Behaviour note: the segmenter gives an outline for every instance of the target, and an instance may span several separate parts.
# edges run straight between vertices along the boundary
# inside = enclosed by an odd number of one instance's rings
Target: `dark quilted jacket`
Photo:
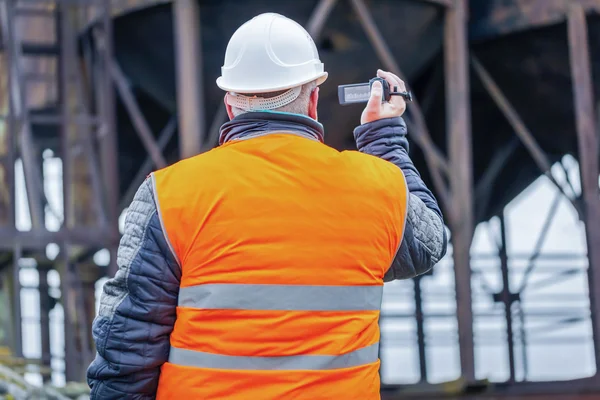
[[[97,350],[97,356],[88,369],[88,382],[92,390],[91,399],[155,399],[161,364],[167,361],[169,354],[169,337],[174,325],[181,272],[162,231],[152,187],[150,180],[146,180],[139,189],[128,211],[123,236],[120,243],[117,261],[119,268],[116,276],[104,285],[99,314],[93,323],[93,335]],[[446,252],[446,235],[440,210],[435,199],[423,182],[408,155],[408,142],[406,138],[406,127],[401,117],[374,122],[357,127],[354,132],[359,151],[383,158],[397,165],[405,174],[410,192],[407,222],[403,241],[395,260],[384,281],[410,278],[428,271]]]

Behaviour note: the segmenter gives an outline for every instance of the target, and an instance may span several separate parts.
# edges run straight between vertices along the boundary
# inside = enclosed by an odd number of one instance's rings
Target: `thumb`
[[[379,112],[382,103],[383,89],[381,82],[375,81],[372,86],[369,99],[366,108],[367,112],[375,112],[375,113]]]

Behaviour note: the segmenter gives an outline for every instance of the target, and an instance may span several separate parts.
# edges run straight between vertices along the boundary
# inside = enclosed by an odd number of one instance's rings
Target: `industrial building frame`
[[[188,157],[212,148],[218,140],[219,127],[227,116],[222,105],[210,125],[206,125],[202,83],[199,17],[200,9],[196,0],[179,0],[172,3],[175,22],[178,113],[155,138],[118,63],[113,56],[111,4],[104,0],[27,0],[31,3],[56,5],[47,10],[22,10],[16,0],[0,0],[0,22],[2,26],[2,49],[6,65],[9,99],[8,114],[3,115],[8,134],[0,138],[0,250],[11,256],[0,259],[2,267],[12,264],[10,279],[13,319],[20,322],[19,281],[19,261],[23,256],[43,252],[48,244],[55,243],[60,247],[59,257],[54,263],[61,276],[62,296],[65,309],[65,326],[68,378],[81,378],[81,368],[93,356],[89,331],[94,309],[89,300],[83,301],[85,287],[99,278],[98,272],[90,271],[85,279],[77,265],[92,255],[91,249],[109,248],[111,260],[107,275],[113,276],[116,271],[116,253],[119,240],[118,217],[131,200],[137,187],[150,171],[168,165],[162,151],[178,129],[180,157]],[[421,105],[430,101],[433,90],[412,103],[406,116],[413,139],[423,152],[431,176],[445,213],[452,236],[461,372],[467,385],[476,384],[474,350],[470,250],[475,228],[474,198],[484,193],[510,156],[510,150],[494,161],[478,183],[473,180],[470,110],[470,73],[479,79],[539,168],[564,193],[563,187],[550,174],[551,163],[519,115],[485,67],[469,50],[467,30],[468,0],[403,0],[435,3],[445,8],[443,45],[446,103],[447,155],[437,148],[429,134]],[[576,381],[550,383],[516,382],[511,306],[519,297],[508,288],[508,262],[505,239],[499,249],[503,287],[497,298],[505,305],[510,377],[503,391],[508,394],[600,391],[600,218],[598,133],[594,103],[586,15],[588,8],[600,8],[598,1],[584,0],[560,1],[530,0],[538,5],[531,8],[553,7],[566,15],[582,188],[582,198],[572,200],[585,222],[589,264],[588,275],[595,354],[596,375]],[[63,216],[60,230],[52,233],[44,227],[44,210],[49,206],[44,194],[40,152],[36,152],[32,124],[56,126],[60,134],[63,169]],[[56,55],[59,113],[50,116],[33,115],[28,108],[26,84],[37,77],[24,74],[20,64],[24,54],[45,56]],[[352,6],[383,67],[404,79],[404,75],[372,16],[368,6],[363,0],[319,0],[306,27],[316,41],[336,3],[346,1]],[[116,95],[122,101],[148,155],[125,196],[119,200],[118,153],[115,117]],[[56,19],[58,44],[50,45],[22,42],[15,28],[16,18],[30,18],[34,14]],[[76,7],[94,7],[99,10],[92,28],[96,47],[80,56],[72,19]],[[22,159],[32,230],[17,231],[15,209],[15,161]],[[74,172],[83,161],[90,173],[87,180],[95,204],[89,204],[84,225],[75,217],[82,214],[73,200],[75,187]],[[427,376],[420,281],[417,277],[415,284],[417,335],[422,379]],[[17,356],[22,355],[20,323],[14,325],[13,350]],[[391,399],[402,394],[402,387],[386,387],[383,397]],[[42,328],[42,353],[49,353],[49,337]],[[544,229],[536,250],[537,254],[543,242]],[[40,279],[40,292],[46,289],[44,279]],[[42,311],[48,306],[41,297]]]

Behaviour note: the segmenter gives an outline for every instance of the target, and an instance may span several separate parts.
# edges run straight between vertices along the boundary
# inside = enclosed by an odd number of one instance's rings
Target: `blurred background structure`
[[[406,115],[412,146],[410,155],[442,204],[451,237],[450,253],[430,275],[386,285],[382,318],[382,393],[384,399],[448,396],[460,398],[600,399],[600,223],[598,119],[600,115],[600,66],[600,0],[0,0],[0,320],[0,362],[24,373],[28,385],[81,383],[94,353],[90,327],[97,308],[97,294],[106,277],[113,277],[122,217],[143,179],[153,170],[214,147],[226,115],[220,91],[215,84],[229,37],[241,23],[262,12],[280,12],[304,25],[316,41],[330,78],[320,91],[319,119],[325,126],[327,143],[340,150],[355,149],[351,130],[359,123],[360,106],[342,107],[337,104],[337,85],[369,81],[378,67],[392,71],[406,80],[416,96]]]

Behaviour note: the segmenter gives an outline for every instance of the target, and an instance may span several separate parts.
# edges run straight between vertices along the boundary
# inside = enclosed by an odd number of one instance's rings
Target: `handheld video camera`
[[[398,92],[398,88],[395,86],[391,92],[389,84],[384,78],[377,77],[372,79],[367,83],[342,85],[338,86],[338,93],[339,103],[342,105],[346,105],[358,103],[365,103],[369,101],[372,86],[374,82],[379,81],[382,83],[383,91],[382,103],[390,100],[391,96],[396,95],[402,96],[406,102],[412,102],[412,95],[410,91]]]

